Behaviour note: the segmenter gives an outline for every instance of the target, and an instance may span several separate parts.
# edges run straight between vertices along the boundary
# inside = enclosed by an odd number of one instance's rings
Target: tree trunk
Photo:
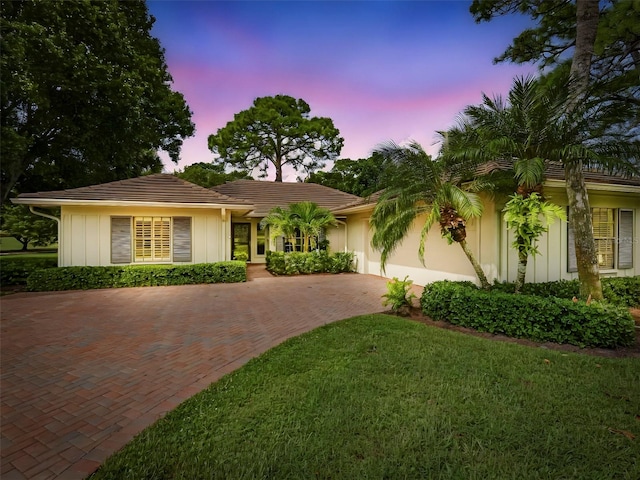
[[[461,240],[463,241],[458,242],[467,257],[471,263],[479,280],[481,284],[481,288],[486,290],[490,289],[490,285],[480,265],[476,259],[473,253],[469,248],[466,240]]]
[[[577,266],[580,283],[580,295],[586,299],[590,295],[595,300],[603,300],[602,286],[600,281],[596,247],[593,235],[592,219],[589,201],[582,171],[582,161],[565,162],[566,189],[569,202],[571,228],[573,228]]]
[[[603,296],[598,267],[595,242],[593,235],[592,220],[589,203],[583,172],[583,165],[581,160],[564,162],[567,195],[569,200],[570,220],[574,232],[575,248],[581,295],[586,298],[590,295],[595,300],[601,300]],[[595,0],[576,0],[577,11],[576,24],[576,45],[571,66],[571,95],[568,108],[570,114],[581,101],[587,93],[590,80],[590,72],[599,19],[599,2]]]
[[[520,294],[521,289],[525,282],[526,272],[528,261],[528,255],[523,251],[518,251],[519,261],[517,271],[517,275],[515,285],[515,294]]]

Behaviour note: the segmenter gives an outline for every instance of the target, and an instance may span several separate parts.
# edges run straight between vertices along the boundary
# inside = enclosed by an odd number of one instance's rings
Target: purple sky
[[[454,1],[150,1],[147,6],[157,20],[152,32],[166,50],[166,59],[177,90],[183,93],[193,113],[196,135],[185,141],[178,167],[170,161],[164,161],[168,172],[196,162],[209,162],[214,158],[207,146],[207,137],[233,119],[233,115],[250,107],[256,97],[284,94],[303,99],[311,106],[311,115],[331,118],[345,140],[340,158],[366,158],[378,144],[388,140],[399,142],[409,139],[418,141],[432,154],[437,153],[436,131],[446,129],[454,123],[456,115],[467,105],[481,102],[481,94],[506,94],[515,76],[535,73],[535,67],[506,64],[493,65],[492,59],[502,53],[512,39],[528,25],[528,19],[511,16],[496,19],[489,23],[475,24],[468,10],[470,2]],[[295,174],[289,173],[287,180],[295,181]]]

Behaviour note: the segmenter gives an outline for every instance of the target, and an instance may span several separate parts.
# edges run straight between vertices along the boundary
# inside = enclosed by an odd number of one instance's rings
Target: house
[[[436,280],[475,280],[474,271],[460,248],[446,243],[435,229],[428,238],[423,266],[417,254],[422,218],[418,220],[399,248],[389,258],[385,271],[381,273],[379,252],[371,249],[369,219],[377,199],[375,195],[365,199],[316,184],[238,180],[208,189],[189,183],[170,174],[155,174],[121,181],[60,191],[22,194],[12,200],[16,204],[29,205],[35,214],[44,214],[37,208],[60,207],[59,228],[59,266],[161,263],[198,263],[231,260],[238,251],[247,253],[251,263],[264,263],[267,250],[282,250],[282,242],[271,238],[259,222],[273,207],[308,200],[332,211],[339,223],[325,232],[332,251],[351,251],[356,254],[357,272],[403,278],[407,275],[417,284],[423,285]],[[595,172],[585,172],[593,215],[600,267],[602,275],[625,276],[640,275],[640,178],[629,179]],[[518,261],[516,252],[510,246],[513,239],[501,217],[501,205],[487,196],[483,218],[468,222],[467,241],[490,279],[514,281]],[[555,222],[539,242],[540,255],[529,261],[526,280],[539,282],[577,277],[570,231],[566,222]],[[544,195],[559,205],[568,205],[561,167],[549,165]],[[498,162],[486,165],[487,169],[502,169],[508,167]]]

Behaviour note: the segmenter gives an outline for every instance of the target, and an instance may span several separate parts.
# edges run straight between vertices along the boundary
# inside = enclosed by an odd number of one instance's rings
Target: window
[[[163,262],[171,260],[171,217],[134,217],[134,262]]]
[[[600,269],[622,269],[633,268],[633,210],[605,208],[592,208],[593,231],[596,248],[597,261]],[[575,251],[573,230],[568,226],[568,272],[577,272],[577,265]]]
[[[264,226],[260,223],[258,223],[257,228],[257,234],[256,238],[257,244],[257,255],[265,255],[266,246],[267,226]]]
[[[138,217],[111,217],[111,264],[139,262],[145,263],[158,262],[192,262],[191,231],[191,217],[163,217],[142,216]]]

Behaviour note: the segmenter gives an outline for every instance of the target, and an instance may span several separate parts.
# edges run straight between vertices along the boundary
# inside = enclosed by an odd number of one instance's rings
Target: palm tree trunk
[[[519,294],[521,289],[525,282],[527,263],[528,265],[528,257],[526,252],[520,251],[518,252],[519,260],[517,271],[517,275],[515,285],[515,293]]]
[[[467,257],[471,263],[479,280],[481,284],[481,288],[486,290],[490,289],[490,284],[487,279],[480,265],[476,259],[473,253],[469,248],[466,240],[461,240],[463,241],[458,242]]]

